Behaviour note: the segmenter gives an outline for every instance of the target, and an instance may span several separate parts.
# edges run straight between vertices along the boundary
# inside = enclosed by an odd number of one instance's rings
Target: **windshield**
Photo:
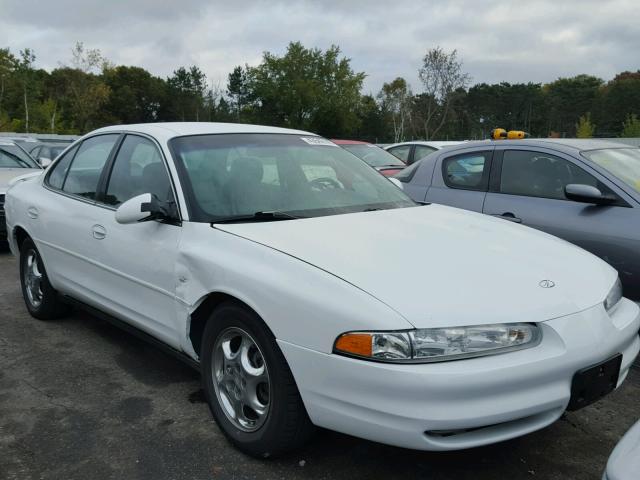
[[[615,148],[611,149],[604,149],[581,152],[585,157],[597,164],[625,183],[638,192],[640,192],[640,149],[636,148]]]
[[[0,168],[40,168],[36,163],[26,152],[16,145],[6,145],[0,144]]]
[[[170,144],[188,200],[191,216],[195,221],[206,222],[222,221],[235,216],[250,216],[258,212],[278,212],[297,217],[312,217],[370,210],[408,207],[417,205],[388,180],[354,156],[329,141],[319,137],[282,134],[226,134],[178,137],[171,140]]]
[[[405,165],[401,160],[384,150],[372,144],[348,144],[346,145],[340,145],[345,149],[357,156],[368,164],[373,167],[394,166],[400,166],[404,167]]]

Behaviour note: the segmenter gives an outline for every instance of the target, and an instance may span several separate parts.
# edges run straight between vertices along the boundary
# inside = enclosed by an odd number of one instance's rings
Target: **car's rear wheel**
[[[31,239],[27,238],[22,244],[20,248],[20,274],[23,297],[27,308],[30,314],[34,317],[41,320],[48,320],[58,318],[62,316],[68,312],[68,306],[62,303],[57,293],[50,284],[40,255],[35,245]]]
[[[281,454],[300,446],[311,436],[313,429],[289,367],[272,334],[260,318],[251,310],[233,302],[226,302],[216,309],[207,323],[202,339],[201,354],[203,381],[206,397],[215,420],[229,440],[245,453],[263,458]]]

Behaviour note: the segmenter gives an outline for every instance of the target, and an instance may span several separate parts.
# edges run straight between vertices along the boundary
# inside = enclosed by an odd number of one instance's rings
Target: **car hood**
[[[24,175],[37,173],[38,174],[42,173],[44,170],[40,169],[18,168],[0,168],[0,193],[4,193],[8,188],[12,180],[16,178]]]
[[[292,256],[330,273],[369,293],[395,310],[416,327],[456,326],[508,322],[540,322],[581,311],[603,301],[616,279],[616,272],[602,260],[564,241],[535,230],[483,215],[440,205],[429,205],[419,207],[358,213],[297,220],[242,224],[217,224],[216,228],[267,246]]]

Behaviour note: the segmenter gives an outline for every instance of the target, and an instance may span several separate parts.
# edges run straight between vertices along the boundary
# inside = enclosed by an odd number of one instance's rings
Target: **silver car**
[[[5,194],[10,181],[17,177],[28,173],[42,171],[41,167],[19,146],[14,143],[15,142],[0,139],[0,244],[5,242],[7,238],[4,207],[5,199]]]
[[[396,175],[406,193],[418,202],[439,203],[480,212],[542,230],[571,242],[601,257],[619,271],[624,287],[625,296],[638,300],[640,296],[640,149],[617,143],[597,140],[555,139],[528,139],[469,142],[434,152]]]

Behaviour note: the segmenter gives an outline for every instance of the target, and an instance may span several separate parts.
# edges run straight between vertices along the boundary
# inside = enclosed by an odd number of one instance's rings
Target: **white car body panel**
[[[197,360],[190,333],[192,313],[213,293],[231,296],[253,309],[273,332],[294,375],[308,413],[315,424],[376,441],[410,448],[437,450],[465,448],[509,439],[543,427],[555,421],[568,406],[573,373],[622,352],[623,356],[618,385],[622,383],[639,349],[640,308],[625,298],[609,315],[602,304],[616,279],[616,272],[604,262],[580,249],[546,234],[474,213],[436,205],[287,221],[213,225],[189,221],[185,199],[167,142],[177,135],[216,133],[291,133],[311,136],[307,132],[234,124],[184,123],[108,127],[97,132],[135,132],[151,137],[163,151],[176,189],[182,222],[180,226],[151,222],[129,225],[117,224],[113,208],[106,208],[45,188],[40,177],[20,182],[9,188],[6,205],[8,232],[21,227],[35,240],[54,288],[135,326]],[[534,347],[499,355],[429,364],[387,364],[349,358],[332,353],[334,340],[345,331],[402,329],[502,323],[536,322],[542,330],[542,341]],[[555,281],[554,288],[540,288],[542,279]],[[443,436],[433,430],[461,430],[452,435]],[[9,237],[12,252],[18,253],[14,234]]]
[[[635,425],[633,425],[616,446],[611,455],[607,463],[606,471],[602,480],[636,480],[640,475],[640,420]]]
[[[518,322],[539,322],[581,311],[603,301],[602,294],[615,282],[616,272],[603,261],[594,259],[592,255],[566,242],[542,233],[478,214],[438,205],[369,212],[299,220],[294,222],[219,225],[219,229],[231,232],[299,258],[337,276],[369,293],[397,311],[416,328]],[[479,305],[491,305],[491,318],[478,314]],[[546,279],[555,281],[555,288],[540,288],[539,282]],[[389,249],[392,244],[405,247]],[[458,301],[462,295],[465,302]]]
[[[23,181],[29,178],[38,176],[42,174],[43,170],[38,169],[16,168],[0,168],[0,194],[5,194],[8,188],[12,185],[20,181]]]
[[[418,365],[397,365],[362,361],[314,351],[280,341],[279,344],[290,364],[311,419],[317,425],[379,442],[412,449],[441,450],[463,449],[505,440],[543,428],[557,420],[564,411],[570,399],[572,377],[577,370],[599,362],[618,352],[624,353],[618,385],[622,383],[640,348],[640,339],[637,334],[640,323],[640,310],[636,304],[625,299],[615,313],[613,323],[606,315],[601,305],[582,312],[542,323],[544,341],[536,347],[506,354],[467,360]],[[464,430],[479,429],[448,436],[424,433],[436,430]]]

